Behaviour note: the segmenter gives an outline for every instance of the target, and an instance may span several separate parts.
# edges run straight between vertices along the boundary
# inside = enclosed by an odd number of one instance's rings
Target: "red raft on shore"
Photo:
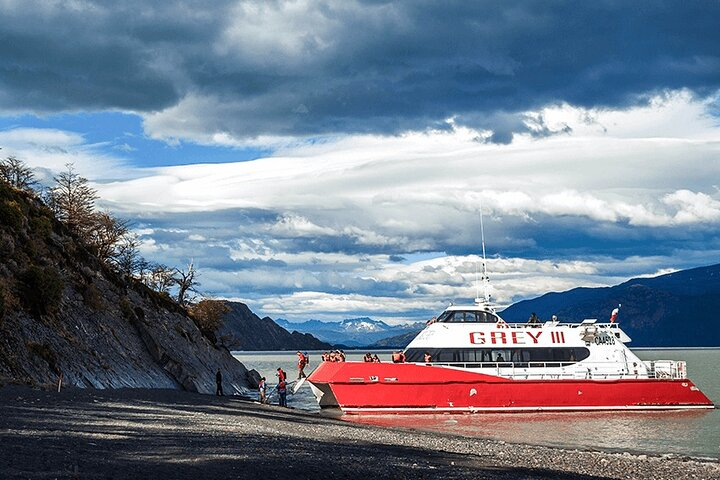
[[[579,324],[561,324],[556,321],[526,324],[506,324],[487,301],[468,306],[450,306],[437,320],[426,327],[404,350],[406,361],[402,363],[322,362],[307,379],[321,407],[339,408],[345,413],[461,413],[551,411],[703,409],[715,408],[713,404],[688,378],[685,362],[668,360],[642,361],[624,345],[631,340],[616,323],[599,324],[594,320],[586,320]]]

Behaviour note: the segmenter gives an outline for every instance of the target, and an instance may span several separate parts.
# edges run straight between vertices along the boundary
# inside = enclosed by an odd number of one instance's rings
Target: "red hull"
[[[689,380],[647,379],[595,380],[517,380],[434,365],[349,362],[324,362],[307,378],[316,388],[325,393],[320,406],[340,407],[346,413],[496,412],[635,409],[643,410],[683,408],[714,408],[713,403]]]

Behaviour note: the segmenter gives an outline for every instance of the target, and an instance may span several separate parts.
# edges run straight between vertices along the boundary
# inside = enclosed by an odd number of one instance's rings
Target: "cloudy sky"
[[[201,272],[201,290],[208,295],[245,301],[257,313],[275,318],[336,320],[366,315],[392,322],[430,318],[450,302],[474,299],[482,210],[493,296],[501,304],[575,287],[612,285],[630,278],[720,263],[720,1],[543,2],[503,1],[184,1],[0,0],[0,154],[20,157],[47,181],[69,162],[99,190],[102,207],[132,222],[147,259],[182,267],[192,259]]]

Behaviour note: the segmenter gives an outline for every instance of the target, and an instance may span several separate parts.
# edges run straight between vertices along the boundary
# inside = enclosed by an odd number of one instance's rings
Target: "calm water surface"
[[[341,418],[352,422],[446,432],[512,442],[578,448],[627,451],[656,454],[671,454],[720,459],[720,409],[706,411],[549,413],[429,415],[349,415]],[[664,350],[634,350],[642,360],[686,360],[689,377],[716,405],[720,405],[720,376],[717,372],[720,365],[720,349]],[[235,357],[267,378],[270,385],[274,386],[276,382],[275,371],[281,366],[288,374],[290,381],[297,376],[295,352],[234,352]],[[296,408],[311,411],[320,411],[308,386],[302,386],[296,395],[288,395],[288,404]],[[311,365],[305,369],[308,374],[320,361],[320,352],[310,352]],[[347,360],[361,360],[365,352],[350,352]],[[382,361],[390,361],[390,352],[378,352]]]

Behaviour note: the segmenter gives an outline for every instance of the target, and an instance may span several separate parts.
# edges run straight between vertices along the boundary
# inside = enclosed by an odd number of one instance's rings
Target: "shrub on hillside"
[[[119,307],[122,314],[125,319],[131,323],[137,321],[137,317],[133,311],[132,305],[130,301],[127,297],[122,297],[119,302]]]
[[[15,250],[15,243],[12,236],[4,232],[0,232],[0,259],[11,258]]]
[[[0,224],[8,227],[14,231],[21,229],[24,215],[20,206],[15,200],[5,200],[0,203]]]
[[[84,303],[92,309],[96,311],[100,311],[104,310],[104,304],[101,293],[96,286],[91,283],[86,285],[83,289],[82,294]]]
[[[35,216],[37,217],[32,217],[29,223],[30,228],[34,235],[40,238],[48,238],[52,232],[53,229],[51,220],[47,217],[43,216]]]
[[[4,317],[6,305],[5,298],[6,292],[5,287],[4,285],[0,283],[0,324]]]
[[[205,299],[189,307],[188,310],[192,319],[205,336],[214,342],[216,338],[215,334],[222,324],[222,316],[230,310],[224,301]]]
[[[53,312],[59,305],[62,295],[64,284],[60,274],[52,267],[46,267],[30,266],[23,274],[21,278],[22,283],[21,294],[23,303],[33,314],[42,315]]]

